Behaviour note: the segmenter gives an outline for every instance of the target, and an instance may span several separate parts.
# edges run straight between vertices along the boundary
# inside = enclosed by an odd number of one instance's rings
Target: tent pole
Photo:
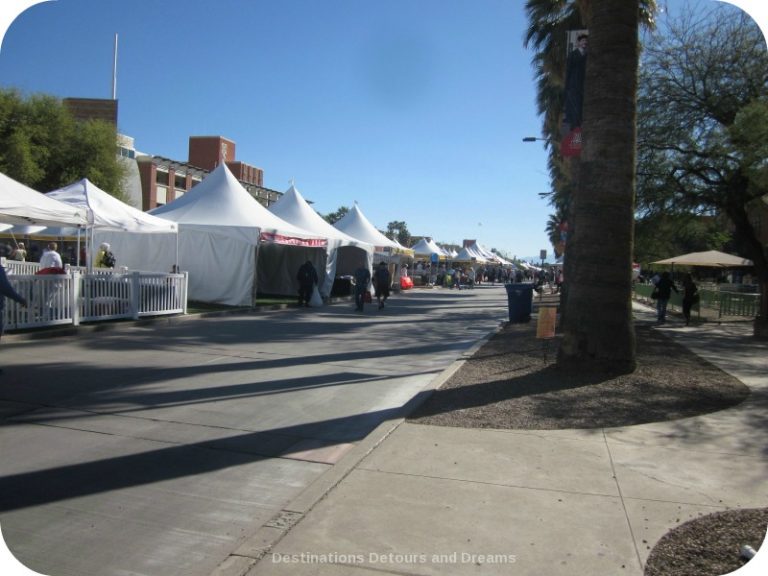
[[[260,249],[261,242],[260,237],[260,231],[259,233],[259,239],[257,242],[255,252],[255,263],[253,283],[252,298],[252,306],[256,304],[257,293],[258,287],[258,265]]]

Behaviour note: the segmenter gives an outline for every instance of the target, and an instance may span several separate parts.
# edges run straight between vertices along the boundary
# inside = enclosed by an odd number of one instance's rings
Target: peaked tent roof
[[[85,178],[63,188],[49,192],[46,196],[76,207],[83,208],[86,212],[88,221],[95,229],[139,233],[176,233],[178,228],[176,223],[141,211],[121,201],[102,190]]]
[[[356,203],[346,215],[336,222],[333,226],[350,236],[359,240],[372,244],[377,248],[382,248],[386,250],[400,252],[409,252],[409,250],[404,248],[398,243],[391,240],[376,229],[364,215]]]
[[[476,242],[474,242],[470,247],[471,249],[480,254],[487,260],[498,264],[505,265],[509,265],[515,267],[513,263],[503,258],[497,254],[487,249],[483,246]]]
[[[441,248],[430,238],[423,238],[413,246],[411,248],[417,256],[431,256],[432,254],[436,254],[440,257],[444,258],[447,256],[445,251]]]
[[[694,252],[654,262],[651,264],[674,264],[692,266],[727,267],[744,267],[753,265],[752,261],[741,257],[713,250],[701,252]]]
[[[473,246],[466,246],[461,249],[454,258],[454,260],[463,262],[466,261],[474,261],[479,263],[483,263],[487,261],[486,257],[473,249]]]
[[[0,173],[0,222],[9,224],[59,226],[63,225],[78,226],[85,226],[87,222],[85,211],[81,208],[75,207],[58,201],[34,190],[12,179],[4,174]]]
[[[152,210],[150,214],[174,221],[186,227],[205,230],[215,227],[217,233],[233,237],[238,237],[252,243],[261,241],[318,247],[327,245],[326,238],[292,225],[273,214],[250,195],[232,174],[225,164],[221,164],[201,182],[179,198],[165,205]]]
[[[336,228],[321,217],[306,201],[296,188],[292,185],[279,200],[268,208],[268,211],[289,223],[322,236],[338,241],[338,245],[355,246],[373,254],[374,248],[372,243],[351,236]]]

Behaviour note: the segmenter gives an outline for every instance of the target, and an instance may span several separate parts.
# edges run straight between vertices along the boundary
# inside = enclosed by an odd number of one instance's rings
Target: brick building
[[[142,192],[142,209],[146,211],[171,202],[200,182],[213,170],[223,162],[248,192],[264,206],[268,206],[278,200],[283,193],[263,187],[263,170],[235,159],[236,142],[220,136],[190,136],[189,141],[188,161],[174,160],[160,156],[143,155],[136,158],[139,170]]]

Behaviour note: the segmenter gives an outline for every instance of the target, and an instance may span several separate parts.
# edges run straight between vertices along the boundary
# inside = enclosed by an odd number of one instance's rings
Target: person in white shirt
[[[40,260],[41,269],[50,268],[63,268],[63,263],[60,255],[57,251],[57,244],[54,242],[50,242],[47,247],[47,248],[43,253]]]

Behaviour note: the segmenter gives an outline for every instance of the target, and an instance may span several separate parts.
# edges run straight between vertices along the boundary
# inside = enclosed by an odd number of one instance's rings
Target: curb
[[[465,351],[444,370],[436,376],[413,397],[397,411],[397,415],[381,423],[328,470],[311,483],[296,497],[282,508],[273,518],[263,525],[248,539],[235,550],[211,572],[210,576],[244,576],[276,545],[322,500],[356,468],[365,458],[392,434],[400,425],[404,423],[409,415],[448,380],[491,338],[507,323],[503,321],[498,327]]]

